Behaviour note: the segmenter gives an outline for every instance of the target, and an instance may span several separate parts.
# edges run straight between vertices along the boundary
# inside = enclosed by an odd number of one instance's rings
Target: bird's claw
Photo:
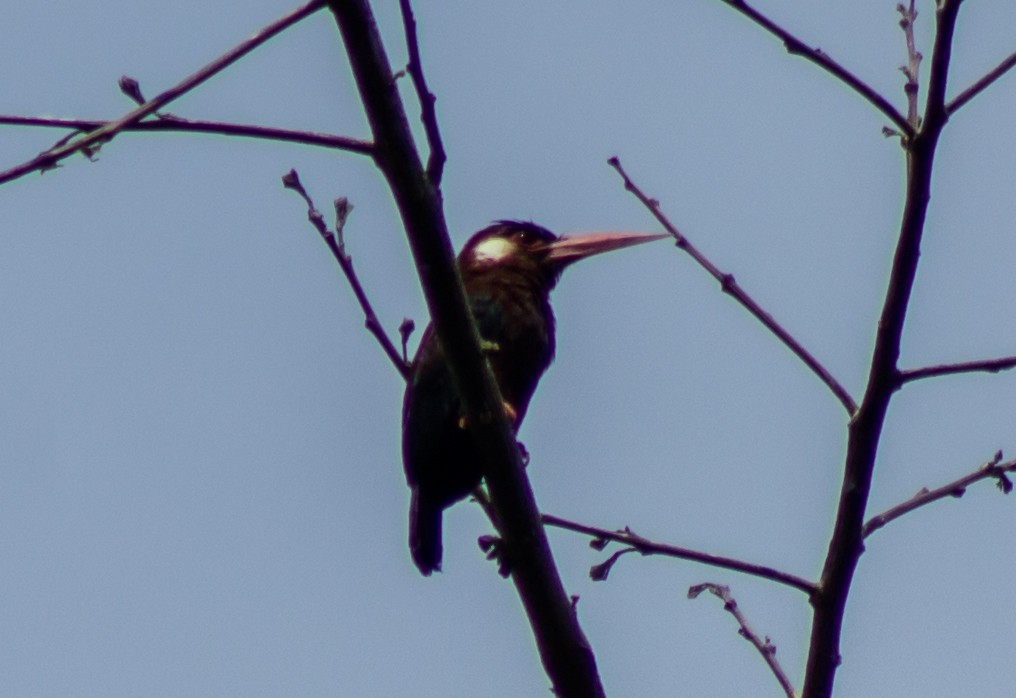
[[[509,420],[513,427],[517,427],[518,421],[518,414],[514,407],[509,402],[505,401],[502,404],[505,415]],[[457,424],[459,429],[466,429],[469,425],[469,420],[467,415],[461,415],[458,420]]]
[[[516,441],[517,445],[520,455],[520,457],[523,467],[527,467],[530,462],[530,455],[526,447],[521,441]]]
[[[485,535],[479,537],[477,541],[480,548],[485,554],[487,560],[496,561],[498,565],[498,574],[504,578],[508,578],[511,573],[511,567],[505,546],[501,538],[491,535]]]

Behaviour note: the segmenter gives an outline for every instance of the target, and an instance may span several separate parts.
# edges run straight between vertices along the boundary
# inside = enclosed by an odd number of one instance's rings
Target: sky
[[[412,566],[405,541],[408,498],[400,458],[401,379],[368,333],[349,287],[280,176],[294,167],[322,210],[344,195],[356,206],[346,229],[348,250],[389,334],[408,316],[422,329],[428,318],[397,214],[382,180],[363,156],[286,144],[185,134],[123,135],[98,153],[0,187],[0,686],[16,696],[547,696],[549,690],[518,598],[475,544],[491,527],[475,504],[461,503],[445,514],[445,572],[425,580]],[[478,3],[451,0],[417,6],[421,47],[449,157],[443,186],[445,213],[456,247],[494,218],[527,218],[559,232],[659,229],[605,162],[615,155],[688,237],[808,347],[856,398],[861,396],[899,222],[905,171],[901,148],[880,134],[886,120],[859,97],[716,0],[690,2]],[[528,470],[540,507],[560,517],[772,566],[815,580],[821,569],[839,490],[848,419],[840,404],[798,360],[677,249],[663,241],[607,255],[568,269],[553,297],[558,323],[558,358],[541,382],[520,434],[532,458]],[[942,501],[894,522],[869,538],[847,608],[837,696],[1008,696],[1016,674],[1009,583],[1016,570],[1016,502],[983,481],[961,499]],[[800,689],[811,621],[803,595],[741,574],[672,559],[624,556],[606,582],[591,582],[587,569],[608,557],[575,533],[548,531],[558,564],[611,696],[777,696],[780,687],[716,598],[686,599],[688,586],[706,581],[727,584],[756,631],[771,638],[786,671]],[[1014,197],[1016,79],[1010,74],[955,115],[941,142],[922,257],[903,342],[903,368],[1016,354]],[[0,113],[110,119],[132,109],[116,83],[126,73],[151,97],[295,6],[285,1],[140,3],[59,1],[10,7],[0,28]],[[890,406],[871,495],[870,514],[970,472],[999,449],[1016,455],[1016,373],[941,378],[906,387]],[[168,108],[175,115],[369,136],[332,16],[319,12]],[[902,110],[904,46],[892,0],[847,3],[759,0],[757,7],[855,72]],[[1016,6],[1003,0],[981,0],[961,11],[949,90],[953,96],[1016,49]],[[0,169],[24,161],[57,141],[59,131],[1,127]],[[397,2],[374,3],[393,65],[405,64]],[[929,56],[933,2],[919,2],[918,42]]]

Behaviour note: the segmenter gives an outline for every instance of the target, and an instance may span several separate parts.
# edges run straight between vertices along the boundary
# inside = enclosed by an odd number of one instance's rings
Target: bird
[[[471,236],[456,259],[470,309],[476,321],[483,347],[503,398],[505,413],[517,433],[540,379],[555,357],[555,321],[549,298],[564,269],[575,262],[597,254],[659,239],[667,235],[611,232],[560,237],[535,223],[501,219]],[[425,577],[441,569],[443,510],[463,499],[481,483],[483,473],[461,404],[432,323],[426,328],[412,362],[404,396],[402,418],[403,433],[402,450],[405,473],[411,492],[409,523],[409,547],[414,564]]]

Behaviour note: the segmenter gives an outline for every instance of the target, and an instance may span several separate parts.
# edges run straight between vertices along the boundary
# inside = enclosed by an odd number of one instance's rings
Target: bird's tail
[[[422,495],[419,490],[413,488],[410,510],[410,521],[409,542],[412,559],[422,574],[427,577],[435,570],[440,571],[442,555],[442,507]]]

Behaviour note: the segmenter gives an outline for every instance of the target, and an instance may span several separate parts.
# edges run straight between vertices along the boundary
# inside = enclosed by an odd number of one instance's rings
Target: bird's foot
[[[500,347],[498,343],[487,339],[481,338],[480,341],[480,346],[481,350],[485,353],[494,353],[500,351]]]
[[[509,402],[503,401],[502,406],[503,404],[504,413],[511,423],[513,427],[517,427],[518,417],[517,411],[515,409]],[[457,423],[459,429],[466,429],[469,425],[469,421],[467,415],[461,415]]]
[[[506,548],[501,538],[491,535],[485,535],[479,537],[477,541],[480,548],[486,555],[486,559],[498,562],[498,574],[504,578],[508,578],[511,573],[511,567],[508,557]]]

